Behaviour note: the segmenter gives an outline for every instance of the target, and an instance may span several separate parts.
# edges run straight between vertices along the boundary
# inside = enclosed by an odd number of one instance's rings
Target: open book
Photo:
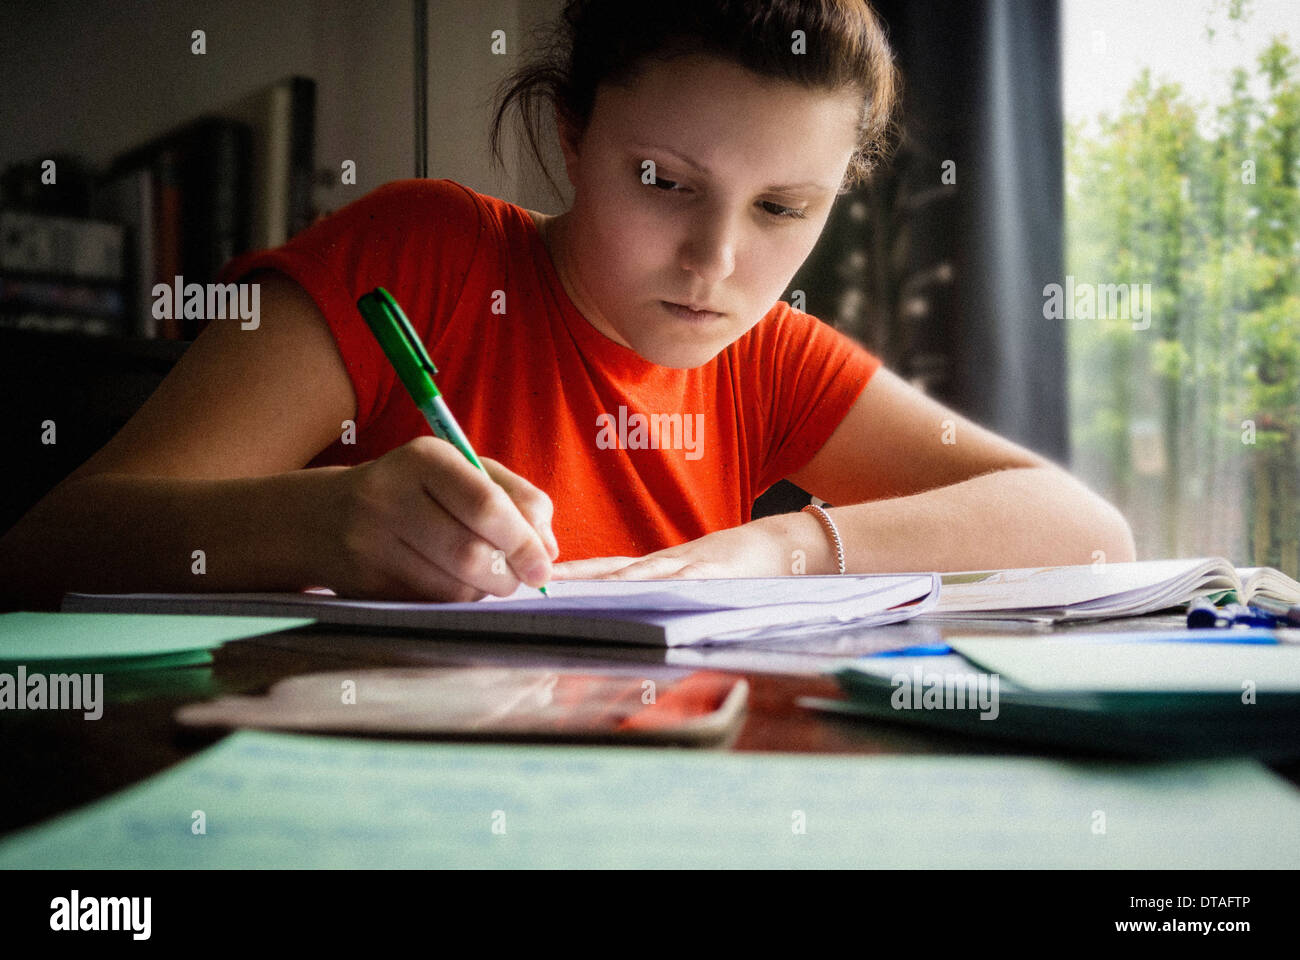
[[[1195,558],[953,573],[942,574],[942,592],[938,605],[921,615],[935,619],[1005,619],[1051,621],[1099,619],[1141,615],[1187,604],[1204,596],[1218,601],[1227,591],[1234,591],[1238,602],[1247,603],[1257,594],[1291,604],[1300,603],[1300,583],[1274,568],[1236,568],[1224,558]]]
[[[319,593],[66,594],[63,611],[309,617],[326,624],[557,636],[666,647],[703,643],[745,641],[803,626],[822,628],[839,624],[866,626],[903,621],[933,607],[939,594],[939,574],[912,573],[892,575],[795,576],[771,578],[638,580],[557,580],[548,584],[549,597],[540,596],[535,589],[523,585],[508,598],[489,597],[469,604],[355,600]]]

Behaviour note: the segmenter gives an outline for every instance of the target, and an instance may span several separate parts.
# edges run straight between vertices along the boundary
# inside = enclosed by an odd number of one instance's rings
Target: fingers
[[[472,602],[480,599],[490,591],[466,582],[453,572],[441,566],[424,551],[416,548],[404,538],[398,536],[393,545],[394,554],[388,568],[393,571],[392,578],[381,595],[389,599],[436,600],[446,602]],[[510,581],[517,583],[512,575]]]
[[[492,546],[450,514],[422,488],[415,488],[404,503],[398,505],[395,516],[398,546],[392,559],[401,565],[403,579],[418,591],[436,590],[441,582],[448,581],[455,599],[465,601],[476,600],[487,594],[507,597],[519,587],[521,580],[507,562],[504,550]],[[439,595],[446,597],[449,587],[441,587]]]
[[[621,561],[610,568],[604,568],[603,572],[585,574],[587,578],[620,581],[634,581],[679,578],[684,567],[689,565],[680,558],[673,556],[652,556],[640,558],[600,558]]]
[[[489,476],[505,490],[520,511],[540,535],[547,547],[549,556],[552,561],[560,552],[552,530],[553,503],[548,495],[525,479],[491,458],[479,457]]]
[[[554,565],[552,569],[553,579],[599,579],[636,562],[636,558],[617,556],[599,557],[576,560]]]
[[[337,525],[338,542],[325,559],[335,565],[330,581],[348,595],[393,599],[470,601],[482,598],[485,584],[469,584],[452,570],[446,545],[457,531],[467,537],[472,536],[428,495],[407,466],[401,473],[392,468],[396,459],[383,459],[348,469],[340,475],[343,485],[342,500],[335,512],[342,519]],[[506,585],[512,590],[518,583],[512,575]]]
[[[424,443],[413,442],[407,445],[424,466],[422,487],[430,500],[466,530],[466,534],[445,527],[435,541],[426,534],[412,534],[411,539],[417,550],[443,553],[435,561],[468,583],[490,583],[501,575],[492,571],[502,558],[517,579],[537,588],[551,577],[551,558],[558,554],[550,528],[551,503],[547,496],[493,460],[483,460],[487,473],[477,469],[453,445],[429,436]],[[547,532],[550,542],[545,542],[530,516]],[[510,492],[494,480],[498,476],[510,485]],[[416,517],[411,517],[416,528],[423,526]]]

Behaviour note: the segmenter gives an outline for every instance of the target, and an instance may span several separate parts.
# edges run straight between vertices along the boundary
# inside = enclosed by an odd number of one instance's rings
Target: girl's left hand
[[[629,580],[677,578],[727,578],[784,576],[791,573],[791,561],[784,546],[771,528],[753,522],[712,533],[698,539],[637,558],[621,556],[598,557],[555,564],[552,569],[553,579],[596,579]]]

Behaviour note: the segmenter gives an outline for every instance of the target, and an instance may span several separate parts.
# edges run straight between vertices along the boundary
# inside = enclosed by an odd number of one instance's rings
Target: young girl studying
[[[961,417],[908,384],[845,334],[778,299],[817,241],[837,195],[861,181],[888,152],[900,84],[883,29],[864,0],[671,0],[646,6],[573,0],[556,28],[557,45],[510,78],[493,121],[493,150],[507,108],[520,106],[537,156],[537,123],[554,116],[574,203],[558,216],[528,210],[451,180],[403,180],[380,187],[274,249],[246,254],[226,265],[221,281],[260,284],[259,322],[212,321],[145,405],[106,446],[53,490],[0,541],[0,580],[9,606],[56,607],[63,592],[275,591],[327,586],[344,596],[466,601],[566,578],[738,577],[976,569],[1134,560],[1133,538],[1120,512],[1052,462]],[[437,385],[487,472],[431,432],[358,309],[357,299],[381,286],[394,297],[437,366]],[[784,477],[831,506],[752,520],[753,500]]]

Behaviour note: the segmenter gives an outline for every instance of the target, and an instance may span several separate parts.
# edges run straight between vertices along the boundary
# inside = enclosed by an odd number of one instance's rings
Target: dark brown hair
[[[498,87],[498,104],[490,131],[493,161],[500,167],[499,133],[508,108],[517,100],[531,148],[557,195],[560,191],[546,166],[538,140],[539,124],[549,118],[548,106],[558,110],[581,135],[589,123],[599,83],[625,85],[633,81],[647,60],[665,61],[696,52],[724,58],[766,78],[782,79],[831,93],[854,89],[862,96],[855,148],[840,192],[862,183],[879,161],[888,157],[896,138],[896,113],[902,84],[883,27],[866,0],[657,0],[629,5],[625,0],[570,0],[558,21],[540,31],[539,53],[504,79]],[[795,31],[802,31],[806,52],[794,55]]]

